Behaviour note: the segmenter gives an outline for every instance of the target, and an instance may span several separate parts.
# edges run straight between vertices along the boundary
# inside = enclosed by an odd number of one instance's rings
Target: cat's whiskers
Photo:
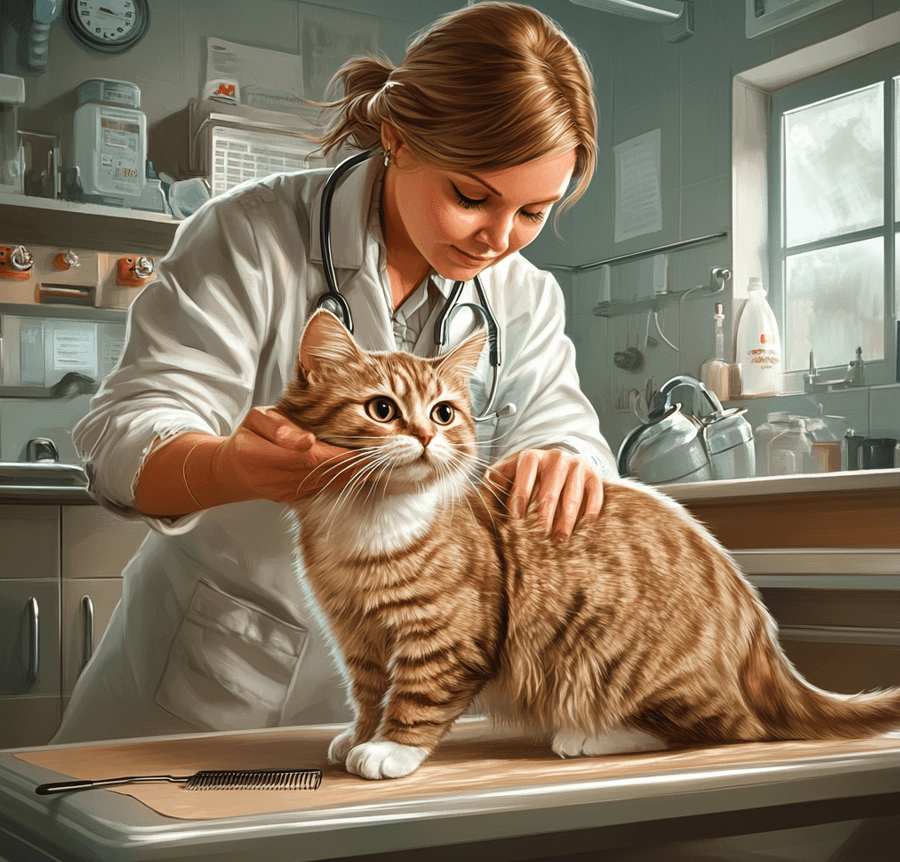
[[[377,459],[365,470],[353,477],[349,483],[341,490],[336,498],[332,501],[326,521],[327,527],[325,538],[326,543],[330,541],[331,530],[337,519],[338,514],[342,511],[352,495],[357,495],[365,484],[370,484],[369,495],[377,486],[376,482],[368,482],[368,478],[375,472],[382,469],[384,457],[381,460]]]
[[[319,470],[324,468],[324,474],[334,470],[338,471],[314,496],[325,490],[345,472],[359,466],[360,462],[364,462],[366,458],[369,458],[376,447],[368,447],[359,450],[352,456],[335,464],[331,462],[343,457],[341,454],[333,456],[317,465],[301,482],[297,490],[297,495],[299,499],[303,484]]]

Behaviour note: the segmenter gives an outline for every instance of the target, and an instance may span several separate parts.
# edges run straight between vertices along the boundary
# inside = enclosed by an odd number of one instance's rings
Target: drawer
[[[44,505],[12,505],[2,504],[0,511],[0,579],[9,578],[13,579],[50,578],[59,576],[59,548],[60,510],[58,506]]]
[[[121,518],[98,506],[63,506],[61,510],[61,561],[63,578],[118,578],[150,530],[143,520],[130,520]]]

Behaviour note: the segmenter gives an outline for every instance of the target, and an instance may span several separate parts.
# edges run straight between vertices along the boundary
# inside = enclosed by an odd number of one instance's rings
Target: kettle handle
[[[665,412],[671,405],[672,394],[676,388],[682,385],[686,385],[698,391],[706,398],[713,410],[712,416],[718,416],[723,413],[724,409],[718,397],[705,386],[701,381],[686,375],[680,375],[670,379],[662,386],[657,395],[654,404],[654,410],[650,418],[657,418],[653,415],[658,411]]]
[[[620,477],[626,477],[632,475],[629,462],[630,455],[633,448],[642,434],[650,427],[663,419],[680,410],[680,404],[670,405],[660,416],[653,416],[652,421],[638,426],[631,431],[626,437],[620,447],[618,455],[618,468]]]

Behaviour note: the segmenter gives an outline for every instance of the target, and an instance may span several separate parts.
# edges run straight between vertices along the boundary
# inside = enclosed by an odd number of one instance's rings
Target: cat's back
[[[754,590],[743,578],[728,554],[700,522],[677,502],[655,490],[624,478],[604,481],[604,504],[597,520],[580,522],[569,541],[557,542],[537,527],[533,513],[523,520],[507,519],[502,532],[502,553],[508,564],[512,596],[517,594],[539,614],[542,607],[563,615],[571,614],[573,601],[620,611],[630,609],[636,616],[665,613],[667,608],[692,606],[700,613],[731,608],[749,611],[759,603]]]

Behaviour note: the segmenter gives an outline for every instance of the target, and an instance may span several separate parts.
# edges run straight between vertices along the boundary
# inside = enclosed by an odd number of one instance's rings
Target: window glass
[[[882,225],[884,209],[883,81],[871,86],[794,110],[784,115],[785,236],[788,247]]]
[[[884,359],[884,294],[883,239],[877,237],[788,256],[786,260],[787,314],[790,325],[785,341],[786,371],[806,370],[809,365],[809,351],[813,350],[817,367],[844,366],[853,358],[857,346],[862,347],[864,361]]]

